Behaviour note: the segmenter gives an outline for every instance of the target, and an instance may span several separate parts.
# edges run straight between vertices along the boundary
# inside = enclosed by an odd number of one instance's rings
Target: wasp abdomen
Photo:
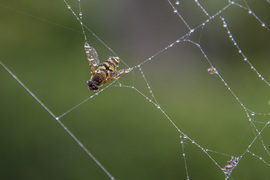
[[[101,64],[99,68],[100,70],[104,70],[108,71],[115,72],[115,68],[116,69],[118,65],[120,60],[119,59],[118,57],[110,57],[110,58]]]

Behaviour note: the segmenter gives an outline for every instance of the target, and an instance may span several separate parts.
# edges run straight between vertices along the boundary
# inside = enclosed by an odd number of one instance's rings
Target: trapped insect
[[[231,173],[236,166],[237,166],[239,159],[239,157],[234,157],[232,156],[230,161],[228,161],[228,164],[223,168],[222,169],[223,171],[226,175]]]
[[[210,74],[217,74],[217,72],[216,68],[212,67],[211,67],[207,69],[207,72]]]
[[[90,66],[92,75],[90,79],[90,80],[87,81],[89,91],[90,90],[98,91],[97,90],[104,84],[117,79],[122,76],[128,73],[132,70],[131,68],[127,69],[123,69],[118,71],[115,69],[117,68],[120,61],[119,57],[109,57],[109,59],[105,61],[101,64],[99,65],[99,60],[98,55],[95,49],[92,47],[86,42],[84,46],[86,55]],[[95,68],[98,66],[99,66],[96,70]]]

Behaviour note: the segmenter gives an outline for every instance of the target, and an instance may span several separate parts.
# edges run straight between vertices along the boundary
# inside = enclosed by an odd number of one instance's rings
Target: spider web
[[[269,1],[196,1],[118,1],[102,1],[81,2],[75,1],[59,2],[50,2],[49,6],[55,5],[58,11],[48,13],[42,2],[32,9],[33,2],[24,3],[16,2],[16,7],[28,8],[29,12],[22,11],[9,4],[1,4],[1,8],[9,12],[11,20],[1,20],[5,25],[1,34],[6,43],[2,44],[1,59],[2,94],[1,112],[3,119],[2,134],[3,149],[2,166],[6,171],[1,179],[35,179],[41,176],[47,179],[106,179],[106,177],[118,179],[225,179],[269,179],[270,154],[268,149],[269,145],[269,75],[269,20]],[[116,81],[106,84],[97,92],[88,92],[85,82],[90,75],[90,70],[84,53],[82,37],[97,50],[101,61],[112,55],[116,55],[122,58],[118,69],[133,68],[132,72]],[[233,156],[240,158],[231,171],[224,172]],[[61,126],[55,126],[55,122],[48,121],[52,116]],[[95,161],[89,162],[82,150]],[[28,33],[18,27],[26,25]],[[71,140],[70,136],[79,144],[80,149]],[[11,169],[20,169],[16,176]],[[59,127],[65,128],[66,134]],[[13,78],[20,84],[14,83]]]

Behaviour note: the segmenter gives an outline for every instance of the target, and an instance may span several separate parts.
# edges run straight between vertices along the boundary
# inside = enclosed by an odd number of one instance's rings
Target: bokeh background
[[[6,1],[0,0],[0,59],[57,117],[95,93],[87,90],[86,81],[90,76],[90,69],[83,50],[84,40],[80,26],[62,0],[35,1],[31,0],[17,1]],[[144,180],[155,179],[187,179],[183,160],[179,134],[166,117],[156,107],[135,91],[128,88],[111,87],[66,115],[60,119],[94,155],[116,179]],[[163,52],[141,67],[161,107],[181,130],[203,147],[234,156],[240,156],[252,141],[254,137],[249,121],[243,109],[217,76],[207,74],[209,65],[197,47],[184,41]],[[109,179],[106,175],[55,120],[27,91],[12,78],[4,68],[0,66],[0,111],[1,115],[0,136],[0,180],[22,179]],[[81,5],[85,24],[130,67],[135,66],[152,56],[190,31],[174,12],[166,0],[96,0],[86,1],[82,0]],[[201,30],[197,30],[190,38],[201,45],[208,57],[243,104],[254,112],[269,112],[270,102],[269,87],[263,82],[243,59],[229,38],[219,18],[215,18]],[[221,14],[225,18],[236,41],[255,68],[266,78],[270,82],[269,64],[269,45],[270,39],[269,32],[251,15],[244,9],[232,6]],[[185,141],[185,151],[190,179],[206,179],[211,180],[224,179],[224,174],[201,150],[190,142]],[[231,176],[236,180],[270,179],[269,166],[247,153]],[[189,25],[194,28],[207,19],[193,1],[181,0],[178,10]],[[270,24],[270,4],[265,0],[256,1],[246,0],[251,9],[269,28]],[[137,69],[119,80],[122,84],[134,86],[147,96],[151,96],[139,71]],[[105,60],[113,53],[91,34],[87,32],[88,42],[98,51],[101,62]],[[227,0],[208,0],[201,3],[211,15],[226,6]],[[269,165],[270,159],[258,140],[251,150],[263,157]],[[225,166],[230,156],[210,153],[221,167]],[[270,148],[270,132],[268,126],[261,135],[266,147]],[[254,115],[253,120],[268,122],[269,116]],[[78,3],[74,0],[68,2],[78,14]],[[128,68],[122,62],[119,68]],[[236,1],[244,5],[245,1]]]

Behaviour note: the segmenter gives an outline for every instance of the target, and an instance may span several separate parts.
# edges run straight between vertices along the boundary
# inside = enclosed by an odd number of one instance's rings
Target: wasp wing
[[[116,71],[113,77],[113,80],[115,80],[122,76],[128,74],[131,70],[132,72],[133,68],[130,68],[126,69],[122,69],[118,71]]]
[[[86,55],[89,62],[90,67],[91,66],[95,66],[95,67],[99,65],[99,60],[98,55],[95,49],[92,47],[86,42],[84,46]]]

